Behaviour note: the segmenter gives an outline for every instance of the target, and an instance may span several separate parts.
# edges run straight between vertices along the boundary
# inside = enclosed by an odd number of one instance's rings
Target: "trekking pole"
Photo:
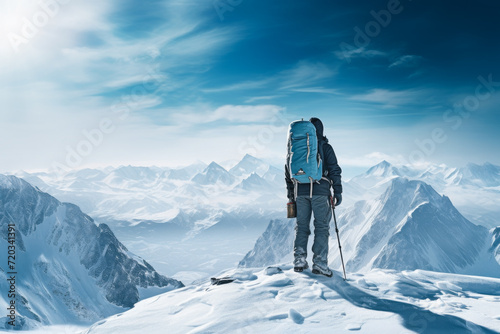
[[[334,219],[335,227],[335,231],[336,231],[339,248],[340,254],[343,270],[344,276],[344,280],[346,280],[346,274],[343,257],[341,246],[341,244],[339,234],[339,230],[338,230],[336,218],[334,209],[335,209],[334,203],[333,201],[333,197],[330,197],[330,199],[332,206],[332,212]]]

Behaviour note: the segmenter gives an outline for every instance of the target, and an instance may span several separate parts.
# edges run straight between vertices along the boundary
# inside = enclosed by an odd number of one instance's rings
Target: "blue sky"
[[[499,139],[500,66],[498,62],[500,51],[498,18],[500,5],[494,1],[358,1],[354,3],[339,1],[263,1],[259,0],[181,1],[60,1],[45,2],[3,4],[0,53],[0,97],[2,101],[0,162],[3,170],[24,169],[47,169],[60,164],[70,168],[126,164],[141,165],[183,165],[200,159],[206,162],[236,160],[249,153],[279,165],[285,156],[287,123],[299,118],[320,117],[346,173],[351,174],[385,159],[397,163],[431,162],[459,166],[468,162],[500,164]]]

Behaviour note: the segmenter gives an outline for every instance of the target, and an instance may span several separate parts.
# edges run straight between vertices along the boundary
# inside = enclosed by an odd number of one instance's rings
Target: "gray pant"
[[[328,196],[313,195],[311,199],[309,196],[298,196],[296,200],[297,210],[297,215],[295,231],[296,231],[294,245],[294,266],[303,266],[306,264],[308,239],[310,234],[310,226],[311,214],[314,214],[314,241],[312,249],[313,253],[313,264],[324,269],[328,267],[328,257],[329,225],[332,215],[331,210],[330,201]]]

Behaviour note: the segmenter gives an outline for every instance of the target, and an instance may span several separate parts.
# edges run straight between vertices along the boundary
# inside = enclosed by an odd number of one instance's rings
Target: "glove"
[[[341,204],[342,200],[342,194],[340,193],[335,193],[334,196],[334,204],[335,206],[339,206]]]
[[[294,194],[289,194],[287,195],[289,202],[295,202]]]

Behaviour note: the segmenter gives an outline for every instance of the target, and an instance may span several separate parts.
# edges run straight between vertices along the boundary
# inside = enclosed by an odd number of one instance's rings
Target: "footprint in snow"
[[[305,318],[299,312],[292,308],[289,311],[289,317],[297,324],[303,324]]]

